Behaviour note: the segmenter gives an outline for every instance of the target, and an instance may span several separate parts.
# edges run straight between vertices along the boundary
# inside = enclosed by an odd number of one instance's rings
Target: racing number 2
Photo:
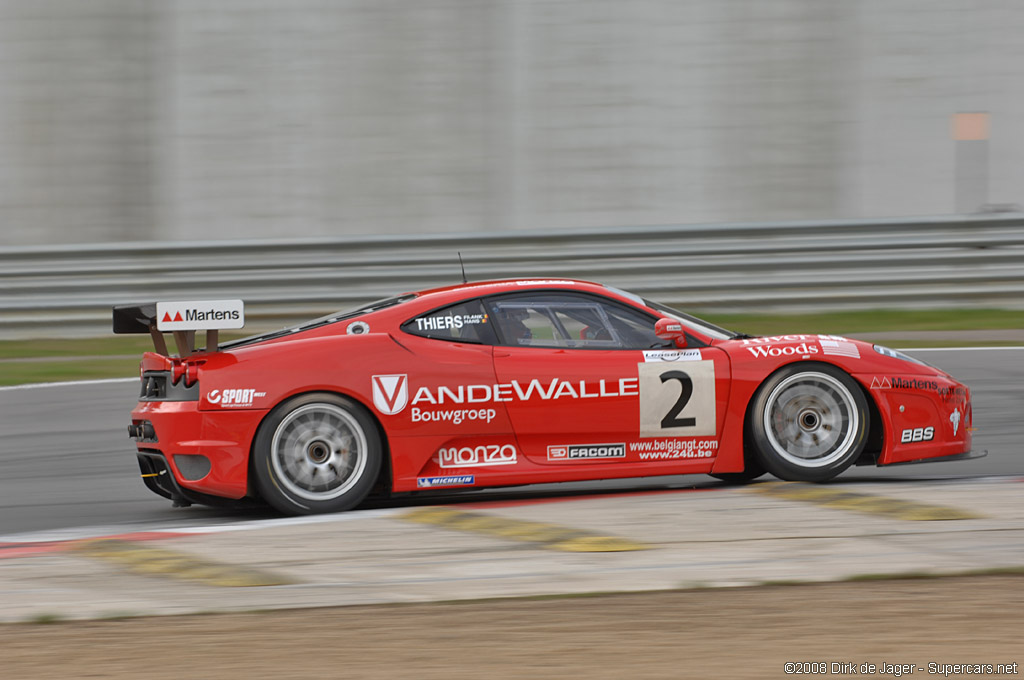
[[[693,394],[693,381],[687,373],[677,370],[673,370],[661,374],[660,379],[662,383],[672,380],[679,381],[681,389],[679,397],[675,403],[661,420],[661,429],[677,427],[695,427],[697,418],[693,417],[678,418],[679,413],[685,408]]]
[[[714,435],[716,430],[714,361],[709,360],[687,361],[685,370],[679,366],[667,366],[661,362],[647,362],[638,364],[639,381],[640,437],[687,436],[703,436]]]

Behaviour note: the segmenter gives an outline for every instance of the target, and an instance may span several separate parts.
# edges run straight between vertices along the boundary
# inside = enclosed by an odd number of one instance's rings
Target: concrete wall
[[[955,210],[957,159],[949,120],[958,111],[988,111],[993,123],[981,167],[969,168],[979,202],[1024,203],[1024,39],[1024,4],[1011,0],[303,0],[0,0],[0,244],[340,235],[939,214]]]

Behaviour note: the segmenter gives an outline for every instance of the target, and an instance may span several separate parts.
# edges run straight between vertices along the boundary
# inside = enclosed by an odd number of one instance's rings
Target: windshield
[[[675,310],[663,304],[644,299],[643,301],[645,305],[662,313],[669,317],[675,318],[702,334],[714,339],[724,340],[737,338],[743,335],[719,327],[695,317]]]
[[[415,298],[416,294],[408,294],[376,301],[352,310],[332,313],[301,324],[260,335],[252,336],[221,344],[219,349],[227,349],[256,342],[283,337],[291,334],[363,315],[402,303]]]

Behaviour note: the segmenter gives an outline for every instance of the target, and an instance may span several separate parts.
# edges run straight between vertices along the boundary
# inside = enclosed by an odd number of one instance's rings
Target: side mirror
[[[655,325],[655,333],[660,339],[672,341],[678,347],[686,347],[687,343],[686,335],[684,327],[680,321],[669,318],[660,318]]]

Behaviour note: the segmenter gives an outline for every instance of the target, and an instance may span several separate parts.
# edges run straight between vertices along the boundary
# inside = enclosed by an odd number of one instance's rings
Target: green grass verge
[[[987,309],[921,310],[887,310],[881,309],[807,314],[724,314],[712,313],[695,315],[731,330],[757,335],[771,335],[785,333],[806,333],[851,334],[877,332],[900,332],[962,330],[991,330],[1024,329],[1024,311]]]
[[[869,334],[873,332],[906,332],[910,335],[923,331],[1024,329],[1024,311],[988,309],[958,309],[954,310],[882,310],[852,311],[806,314],[733,314],[694,312],[698,316],[728,329],[755,335],[770,335],[789,333]],[[136,375],[141,354],[153,348],[148,336],[112,336],[96,338],[0,341],[0,386],[42,382],[128,377]],[[925,340],[909,337],[905,340],[886,339],[885,344],[892,347],[935,347],[963,345],[961,340]],[[993,346],[1021,344],[1010,341],[971,342]],[[241,337],[247,334],[223,335],[224,340]]]

